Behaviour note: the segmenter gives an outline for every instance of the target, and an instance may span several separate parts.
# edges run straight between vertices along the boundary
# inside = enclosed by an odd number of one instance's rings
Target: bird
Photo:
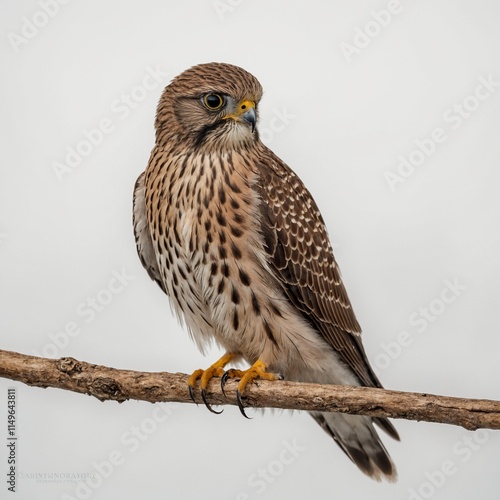
[[[133,198],[133,224],[138,255],[148,274],[169,297],[172,308],[202,353],[215,343],[226,353],[208,368],[195,370],[189,378],[189,392],[193,398],[198,381],[206,407],[218,414],[206,401],[206,388],[211,378],[220,377],[222,388],[230,377],[238,380],[237,402],[244,415],[243,394],[246,386],[255,380],[284,380],[311,383],[382,387],[368,360],[362,343],[360,327],[347,294],[331,245],[324,220],[314,199],[297,174],[261,141],[258,129],[259,105],[264,91],[257,78],[241,67],[219,61],[195,65],[177,76],[165,87],[158,104],[155,121],[156,139],[147,167],[136,181]],[[309,413],[363,473],[376,480],[397,481],[396,468],[373,424],[398,441],[400,437],[393,425],[385,418],[315,411]],[[226,366],[245,362],[250,366],[246,371]]]

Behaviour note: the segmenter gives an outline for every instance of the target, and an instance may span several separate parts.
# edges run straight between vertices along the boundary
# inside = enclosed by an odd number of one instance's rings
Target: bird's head
[[[262,95],[262,87],[256,78],[242,68],[224,63],[208,63],[192,67],[175,78],[165,89],[158,105],[155,125],[157,130],[157,144],[162,145],[171,140],[189,140],[194,147],[223,148],[244,145],[258,140],[258,133],[256,128],[258,117],[258,104]]]

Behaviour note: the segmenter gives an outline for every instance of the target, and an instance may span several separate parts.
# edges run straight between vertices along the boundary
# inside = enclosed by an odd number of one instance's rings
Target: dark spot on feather
[[[235,213],[234,216],[234,221],[238,224],[242,224],[245,220],[244,216],[243,216],[239,213]]]
[[[220,202],[222,203],[220,204],[225,204],[226,200],[226,195],[222,185],[220,185],[218,192]]]
[[[222,294],[223,291],[225,287],[225,282],[224,278],[222,278],[218,285],[217,292],[218,294]]]
[[[238,313],[236,309],[236,307],[233,312],[233,326],[234,330],[238,330],[239,326],[239,320]]]
[[[241,237],[243,233],[244,232],[240,229],[233,226],[230,226],[230,230],[232,235],[236,237]]]
[[[229,186],[234,193],[241,193],[241,190],[238,185],[232,182],[229,182]]]
[[[243,285],[248,286],[250,285],[251,281],[249,276],[241,269],[239,269],[239,277]]]
[[[281,310],[271,301],[269,303],[269,307],[273,313],[279,316],[279,317],[283,317]]]
[[[270,327],[265,319],[263,319],[263,323],[265,332],[269,340],[277,347],[278,347],[278,345],[271,328]]]
[[[235,304],[239,304],[240,300],[240,298],[239,294],[233,285],[232,290],[231,297],[231,301]]]
[[[260,314],[261,308],[260,310],[260,305],[254,293],[252,291],[251,295],[252,305],[253,310],[256,314]]]
[[[182,267],[178,266],[178,271],[181,277],[185,280],[187,279],[186,273],[185,272]]]
[[[232,242],[231,245],[231,250],[233,255],[236,259],[240,259],[242,256],[241,250]]]
[[[231,169],[232,170],[234,170],[234,167],[232,159],[232,155],[230,152],[227,157],[227,162]]]
[[[174,297],[176,301],[179,305],[180,309],[183,310],[182,305],[179,300],[178,292],[176,287],[173,287],[172,290]]]
[[[174,224],[173,227],[174,236],[176,241],[180,241],[180,238],[177,227],[177,224]]]
[[[225,247],[224,246],[220,246],[219,249],[219,255],[220,259],[226,259],[227,257],[227,251]]]
[[[218,266],[217,262],[212,262],[210,271],[211,275],[211,276],[215,276],[217,274]]]
[[[222,226],[226,226],[227,223],[225,218],[221,212],[219,211],[216,216],[218,223]]]
[[[230,273],[230,269],[227,263],[226,264],[225,260],[221,266],[221,271],[225,277],[229,277]]]
[[[179,175],[179,178],[183,177],[185,173],[187,166],[187,164],[189,156],[186,156],[183,161]]]

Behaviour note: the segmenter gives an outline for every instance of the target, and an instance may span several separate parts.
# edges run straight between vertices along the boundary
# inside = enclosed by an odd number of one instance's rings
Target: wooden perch
[[[370,388],[297,383],[282,381],[259,381],[248,386],[243,397],[244,404],[249,407],[290,409],[314,411],[330,411],[381,417],[387,417],[458,425],[470,430],[481,428],[500,429],[500,401],[468,399],[418,393],[412,393]],[[91,395],[102,401],[111,400],[121,402],[131,399],[153,402],[170,402],[191,403],[187,388],[187,375],[179,373],[174,374],[165,372],[151,373],[116,369],[84,362],[68,357],[57,359],[48,359],[0,350],[0,377],[16,380],[31,386],[58,388]],[[225,388],[226,396],[222,393],[218,379],[213,379],[208,386],[207,401],[213,405],[236,405],[236,380],[229,380]],[[202,403],[199,391],[196,391],[197,402]]]

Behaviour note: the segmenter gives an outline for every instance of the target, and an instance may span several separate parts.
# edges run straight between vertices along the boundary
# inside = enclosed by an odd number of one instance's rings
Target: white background
[[[0,348],[24,353],[66,356],[119,368],[189,373],[216,360],[217,350],[204,359],[172,316],[165,296],[149,278],[137,259],[131,224],[132,193],[135,180],[145,167],[154,141],[153,122],[157,100],[172,77],[195,64],[214,60],[238,64],[253,73],[265,87],[260,124],[264,141],[302,177],[322,209],[355,311],[364,329],[364,345],[386,388],[469,397],[500,399],[498,308],[500,296],[499,178],[500,86],[479,90],[481,101],[473,97],[481,77],[500,83],[500,7],[497,1],[393,1],[390,22],[376,23],[372,14],[388,8],[388,1],[195,0],[191,2],[150,0],[72,1],[44,20],[42,1],[1,0],[0,141]],[[20,479],[16,499],[118,498],[179,499],[379,498],[500,499],[500,436],[494,431],[472,432],[446,425],[396,421],[402,443],[383,438],[400,472],[397,485],[377,484],[361,474],[307,414],[267,413],[246,421],[233,406],[217,416],[193,405],[163,405],[129,402],[120,405],[54,389],[38,389],[0,379],[0,496],[7,499],[6,417],[7,387],[17,387]],[[447,138],[391,191],[384,174],[397,171],[400,154],[406,158],[439,127]],[[86,490],[70,482],[39,482],[33,473],[92,473],[112,455],[121,459],[99,486]],[[65,164],[69,148],[76,148],[104,118],[111,129],[71,171],[56,175],[54,163]],[[125,273],[126,286],[113,294],[106,290],[114,272]],[[106,303],[92,316],[87,300],[94,297]],[[453,105],[465,103],[469,109],[459,123]],[[447,280],[461,289],[444,292],[449,304],[440,299]],[[69,323],[76,323],[78,335],[61,334]],[[296,456],[281,453],[287,444],[296,447]],[[158,67],[157,81],[144,77]],[[422,319],[420,308],[429,308],[428,319]],[[131,440],[138,428],[143,441]],[[27,21],[44,25],[30,30]],[[356,49],[346,57],[347,43]],[[121,101],[130,94],[132,107]],[[398,334],[407,340],[397,347]]]

